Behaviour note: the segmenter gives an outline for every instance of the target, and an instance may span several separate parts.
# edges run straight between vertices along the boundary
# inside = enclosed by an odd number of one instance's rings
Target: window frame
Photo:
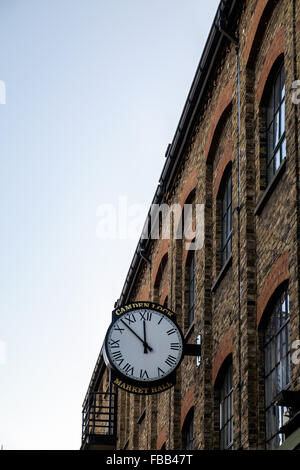
[[[286,146],[286,118],[286,85],[285,87],[286,78],[284,60],[282,56],[275,66],[273,72],[270,76],[265,99],[266,107],[265,113],[266,131],[266,182],[268,187],[283,161],[287,157]],[[277,142],[274,148],[274,139]],[[278,78],[280,82],[277,90],[278,80]],[[275,132],[279,135],[275,138]],[[271,149],[270,142],[272,142],[272,147]],[[282,90],[284,90],[284,94],[282,94]],[[285,130],[281,130],[283,126]],[[277,127],[274,126],[277,122]]]
[[[233,425],[233,420],[234,416],[233,407],[234,404],[233,399],[234,388],[233,387],[233,367],[232,358],[224,366],[222,378],[219,382],[218,390],[219,396],[219,446],[220,450],[233,450],[234,446]],[[225,420],[222,419],[225,415]]]
[[[194,430],[194,408],[192,408],[188,413],[185,419],[182,429],[182,444],[183,450],[194,450],[194,441],[195,437]]]
[[[221,269],[223,268],[230,257],[232,253],[232,236],[233,232],[232,223],[232,166],[231,163],[225,171],[222,180],[221,189],[219,194],[221,223],[221,240],[220,251]]]
[[[275,399],[282,390],[288,390],[290,386],[291,374],[290,351],[290,307],[289,292],[287,287],[280,290],[273,298],[263,329],[263,356],[264,402],[265,428],[265,447],[269,450],[277,449],[284,442],[284,435],[279,431],[284,422],[284,415],[288,409],[275,404]],[[283,384],[282,371],[285,370],[285,381]],[[282,314],[286,314],[286,319],[282,321]],[[285,304],[285,311],[282,310],[282,304]],[[284,335],[286,342],[281,342]],[[285,363],[284,370],[282,364]],[[282,352],[285,347],[285,353]],[[280,351],[280,357],[277,355]]]

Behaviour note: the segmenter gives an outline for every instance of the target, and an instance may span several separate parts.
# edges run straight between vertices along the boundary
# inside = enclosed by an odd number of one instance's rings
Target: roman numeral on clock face
[[[112,353],[112,356],[114,360],[118,360],[123,358],[122,353],[120,351],[116,351]]]
[[[124,316],[124,319],[127,320],[128,324],[134,323],[136,322],[136,318],[135,318],[134,314],[128,314]]]
[[[165,371],[164,371],[158,367],[158,376],[160,377],[164,375],[165,373]]]
[[[173,350],[178,350],[176,351],[180,350],[180,343],[171,343],[170,345],[170,349]]]
[[[140,320],[151,321],[152,317],[152,312],[146,311],[144,312],[139,312],[140,314]]]
[[[127,363],[123,368],[124,372],[128,374],[129,376],[129,374],[132,375],[134,374],[134,367]]]
[[[118,325],[117,324],[114,328],[114,331],[118,331],[121,335],[123,333],[124,329],[125,328],[122,328]]]
[[[120,366],[124,361],[124,359],[121,352],[119,351],[114,351],[112,354],[112,355],[114,362]]]
[[[142,369],[140,372],[140,378],[149,378],[147,371]]]
[[[119,349],[120,347],[120,340],[115,340],[111,339],[110,341],[110,345],[111,349]]]
[[[175,365],[176,363],[177,362],[175,357],[171,355],[169,355],[167,359],[165,361],[166,364],[171,367]]]
[[[168,330],[167,333],[169,336],[177,332],[176,331],[173,327],[172,329]]]

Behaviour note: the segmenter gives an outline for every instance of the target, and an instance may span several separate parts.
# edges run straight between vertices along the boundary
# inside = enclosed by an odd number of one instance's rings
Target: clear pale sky
[[[0,105],[0,189],[1,193],[0,346],[5,344],[6,358],[0,357],[0,443],[7,449],[79,449],[81,436],[81,407],[115,302],[119,297],[138,239],[104,241],[97,238],[97,208],[104,203],[117,204],[119,197],[126,197],[129,203],[150,206],[164,162],[165,151],[174,134],[219,1],[178,0],[2,0],[0,4],[0,79],[6,84],[6,105]]]

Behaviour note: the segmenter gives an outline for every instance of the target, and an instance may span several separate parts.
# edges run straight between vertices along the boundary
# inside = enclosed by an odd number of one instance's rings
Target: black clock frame
[[[115,308],[112,312],[112,321],[107,331],[104,342],[104,357],[106,364],[110,369],[111,373],[111,383],[124,390],[130,393],[141,395],[150,395],[160,393],[173,387],[176,382],[176,372],[180,365],[185,354],[186,345],[182,331],[176,320],[176,314],[170,309],[152,301],[137,301]],[[181,335],[183,347],[180,360],[172,372],[160,379],[155,381],[138,381],[130,378],[124,374],[121,373],[114,365],[110,357],[108,346],[108,336],[116,321],[124,315],[125,315],[136,310],[144,310],[153,310],[169,318],[175,325]]]

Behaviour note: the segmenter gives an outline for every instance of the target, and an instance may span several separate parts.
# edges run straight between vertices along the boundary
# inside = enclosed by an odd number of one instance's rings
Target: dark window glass
[[[189,326],[193,323],[194,319],[194,309],[195,287],[195,256],[193,252],[190,256],[188,266],[187,265],[188,271],[188,326]]]
[[[233,449],[233,393],[232,362],[228,367],[225,373],[223,381],[220,387],[220,402],[219,406],[220,414],[219,418],[220,432],[220,449],[224,450],[228,449],[229,450]]]
[[[285,407],[280,407],[274,404],[275,397],[284,389],[289,388],[290,378],[290,360],[289,343],[290,339],[289,326],[289,296],[286,290],[278,300],[275,305],[264,331],[264,355],[265,387],[265,411],[266,433],[266,449],[277,449],[282,443],[285,437],[279,431],[281,427],[286,419],[285,415],[287,410]]]
[[[188,414],[185,420],[182,431],[182,437],[183,449],[186,450],[193,450],[194,448],[194,413],[192,409]]]
[[[282,64],[273,80],[267,104],[267,179],[267,183],[269,183],[274,175],[277,171],[281,163],[286,156],[285,116],[285,73],[283,64]]]
[[[232,177],[231,172],[227,177],[224,183],[224,190],[222,200],[222,239],[221,243],[222,251],[222,256],[221,258],[223,266],[231,254],[232,250]]]

